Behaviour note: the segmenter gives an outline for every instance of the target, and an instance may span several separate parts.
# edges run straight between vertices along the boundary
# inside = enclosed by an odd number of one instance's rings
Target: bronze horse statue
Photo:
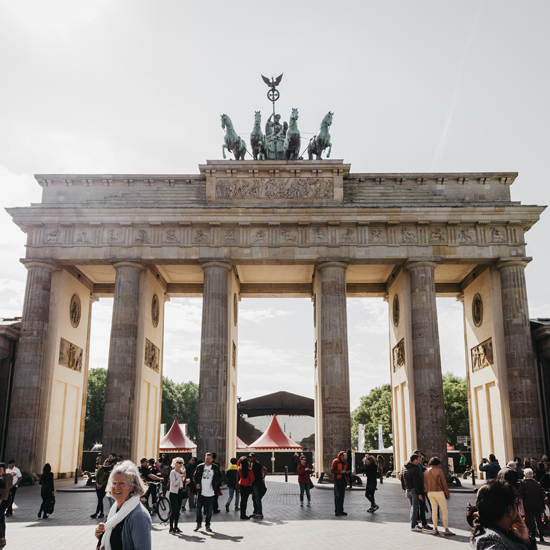
[[[289,125],[285,137],[283,149],[284,149],[284,156],[286,160],[297,160],[300,154],[301,138],[297,125],[298,115],[298,109],[292,108]]]
[[[243,160],[246,152],[246,144],[235,132],[231,119],[224,113],[221,117],[222,124],[221,125],[222,129],[226,130],[224,144],[222,147],[222,154],[224,159],[226,159],[225,150],[226,149],[235,155],[235,160]]]
[[[321,155],[328,146],[329,150],[327,154],[327,158],[330,158],[331,149],[332,145],[330,141],[329,127],[331,126],[332,122],[333,113],[329,112],[323,119],[321,123],[319,132],[312,138],[310,140],[308,147],[308,155],[310,161],[315,153],[317,160],[321,160]]]
[[[253,156],[254,160],[265,160],[266,156],[265,145],[265,137],[262,132],[261,125],[261,115],[260,111],[255,111],[254,124],[253,129],[250,135],[250,142]]]

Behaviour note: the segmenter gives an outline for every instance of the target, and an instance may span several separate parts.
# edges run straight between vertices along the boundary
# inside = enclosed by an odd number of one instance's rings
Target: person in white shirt
[[[222,475],[217,464],[213,462],[212,453],[206,453],[205,457],[205,461],[196,468],[194,479],[198,495],[198,499],[196,507],[196,517],[197,525],[194,531],[199,531],[202,524],[202,509],[205,508],[206,517],[205,518],[206,531],[213,532],[210,526],[213,509],[214,498],[221,485]]]
[[[8,507],[6,511],[6,516],[11,516],[13,513],[13,504],[19,481],[21,480],[22,476],[21,471],[15,465],[15,459],[10,459],[8,462],[8,467],[5,473],[12,474],[12,488],[10,494]]]
[[[169,494],[171,506],[170,523],[170,533],[181,533],[178,527],[179,515],[184,491],[186,476],[186,472],[183,468],[183,458],[177,457],[172,462],[172,469],[169,476],[170,484]]]

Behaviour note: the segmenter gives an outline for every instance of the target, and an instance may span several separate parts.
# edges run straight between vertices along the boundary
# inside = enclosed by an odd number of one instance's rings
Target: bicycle
[[[153,504],[150,508],[146,500],[145,505],[149,512],[152,517],[156,512],[160,520],[164,523],[168,522],[171,512],[171,505],[169,499],[163,495],[162,490],[161,482],[150,482],[150,486],[154,484],[157,498],[157,502]]]

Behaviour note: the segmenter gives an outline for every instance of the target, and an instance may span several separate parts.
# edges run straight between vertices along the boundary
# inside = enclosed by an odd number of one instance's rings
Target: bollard
[[[475,480],[475,471],[472,467],[472,485],[474,486],[476,485]]]
[[[288,466],[285,466],[285,483],[289,482],[288,481]]]
[[[75,471],[74,484],[77,484],[78,482],[78,468],[75,468]]]

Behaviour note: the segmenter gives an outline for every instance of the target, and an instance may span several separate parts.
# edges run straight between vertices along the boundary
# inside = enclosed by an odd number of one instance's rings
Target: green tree
[[[391,391],[389,383],[371,390],[369,394],[361,398],[360,404],[352,413],[352,447],[357,448],[357,433],[359,424],[365,424],[365,446],[369,449],[376,449],[379,447],[378,436],[378,425],[383,424],[383,439],[384,447],[389,447],[392,443],[390,436],[392,432],[391,401]]]
[[[445,417],[447,442],[451,445],[455,446],[459,435],[465,436],[470,436],[468,409],[468,396],[467,379],[457,376],[452,373],[447,373],[443,375],[443,387],[445,410]]]
[[[191,439],[195,441],[197,436],[198,418],[198,396],[199,390],[198,385],[193,382],[177,383],[163,376],[162,402],[161,409],[161,423],[167,424],[167,431],[170,427],[176,417],[179,423],[187,423],[187,434]]]
[[[107,370],[102,368],[95,368],[89,370],[88,378],[86,416],[85,422],[84,441],[84,449],[89,450],[97,443],[101,443],[102,439],[105,402],[105,397],[107,377]]]
[[[314,433],[309,436],[302,439],[300,443],[300,444],[303,448],[304,451],[315,451],[315,433]]]

